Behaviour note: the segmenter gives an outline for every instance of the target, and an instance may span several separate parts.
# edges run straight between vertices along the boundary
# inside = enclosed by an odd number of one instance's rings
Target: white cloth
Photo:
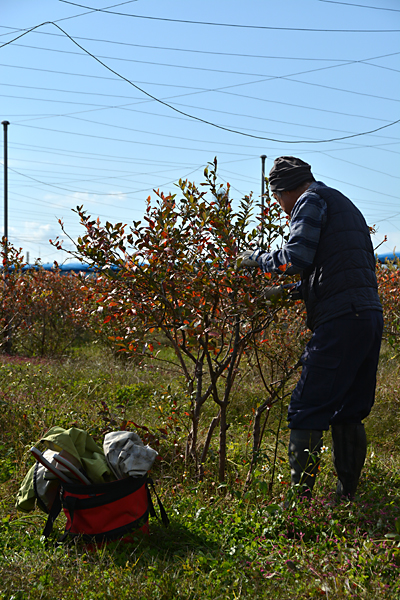
[[[145,475],[152,466],[158,453],[148,445],[145,446],[140,438],[136,433],[125,431],[115,431],[105,435],[103,447],[107,462],[117,479],[121,479],[129,476],[136,477],[141,477]]]
[[[38,463],[35,468],[35,483],[33,484],[35,492],[46,507],[49,512],[58,492],[60,483],[60,480],[43,466],[42,464]],[[54,456],[57,452],[50,450],[46,450],[43,454],[44,458],[55,467],[67,475],[69,475],[68,470],[54,460]]]

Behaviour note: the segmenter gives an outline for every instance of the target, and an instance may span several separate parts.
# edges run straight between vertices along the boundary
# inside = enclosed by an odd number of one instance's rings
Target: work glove
[[[255,259],[261,252],[260,248],[255,250],[246,250],[239,254],[236,260],[236,264],[238,268],[247,267],[260,267],[260,265]]]
[[[303,298],[302,295],[301,291],[301,287],[297,284],[289,284],[285,286],[282,286],[287,289],[289,299],[295,301]]]
[[[276,285],[278,286],[274,286],[268,287],[263,290],[263,297],[269,300],[282,297],[283,292],[283,288],[284,289],[282,285]]]
[[[282,297],[283,293],[286,292],[286,297],[290,300],[297,300],[302,298],[301,293],[299,288],[295,284],[291,283],[292,284],[279,285],[275,286],[267,287],[263,292],[264,297],[269,300]]]

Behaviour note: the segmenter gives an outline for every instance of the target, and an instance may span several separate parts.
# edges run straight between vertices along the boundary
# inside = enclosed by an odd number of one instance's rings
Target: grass
[[[165,436],[157,428],[164,429],[171,414],[171,402],[185,403],[178,375],[149,365],[142,368],[114,361],[105,351],[95,346],[82,348],[71,358],[62,362],[16,359],[0,362],[0,599],[5,600],[46,598],[75,599],[210,599],[261,598],[281,600],[315,598],[400,599],[400,458],[399,363],[390,359],[390,353],[381,352],[376,405],[366,423],[369,442],[367,459],[355,503],[334,504],[333,497],[335,477],[329,454],[324,452],[321,472],[316,482],[314,498],[310,503],[294,502],[284,509],[281,502],[287,497],[289,474],[286,458],[287,429],[281,430],[277,456],[276,473],[271,495],[269,487],[279,410],[285,411],[285,406],[273,408],[262,452],[250,489],[243,493],[249,458],[248,433],[255,400],[254,381],[243,382],[237,395],[228,433],[229,456],[227,483],[217,483],[217,454],[215,445],[206,464],[206,477],[202,483],[196,482],[190,466],[184,463],[185,420],[183,411]],[[16,492],[31,462],[26,452],[51,425],[78,426],[89,430],[98,442],[108,427],[116,428],[122,419],[130,419],[158,433],[160,460],[152,473],[172,524],[166,531],[158,521],[151,519],[149,535],[129,544],[115,542],[90,553],[81,545],[55,547],[53,543],[47,547],[40,538],[46,516],[38,511],[29,514],[17,513],[14,506]],[[63,517],[59,516],[53,540],[63,531]],[[324,443],[330,447],[329,435]]]

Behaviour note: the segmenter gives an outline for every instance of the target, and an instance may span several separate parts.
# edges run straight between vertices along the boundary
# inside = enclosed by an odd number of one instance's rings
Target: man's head
[[[272,168],[269,174],[269,184],[272,195],[276,198],[285,212],[290,215],[296,201],[315,179],[312,174],[310,165],[298,158],[290,156],[283,156],[276,159]]]

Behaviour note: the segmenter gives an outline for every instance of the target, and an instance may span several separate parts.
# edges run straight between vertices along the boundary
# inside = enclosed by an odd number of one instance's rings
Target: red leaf
[[[141,426],[132,421],[128,422],[131,423],[137,428],[142,429],[148,431],[150,430],[145,426]]]

